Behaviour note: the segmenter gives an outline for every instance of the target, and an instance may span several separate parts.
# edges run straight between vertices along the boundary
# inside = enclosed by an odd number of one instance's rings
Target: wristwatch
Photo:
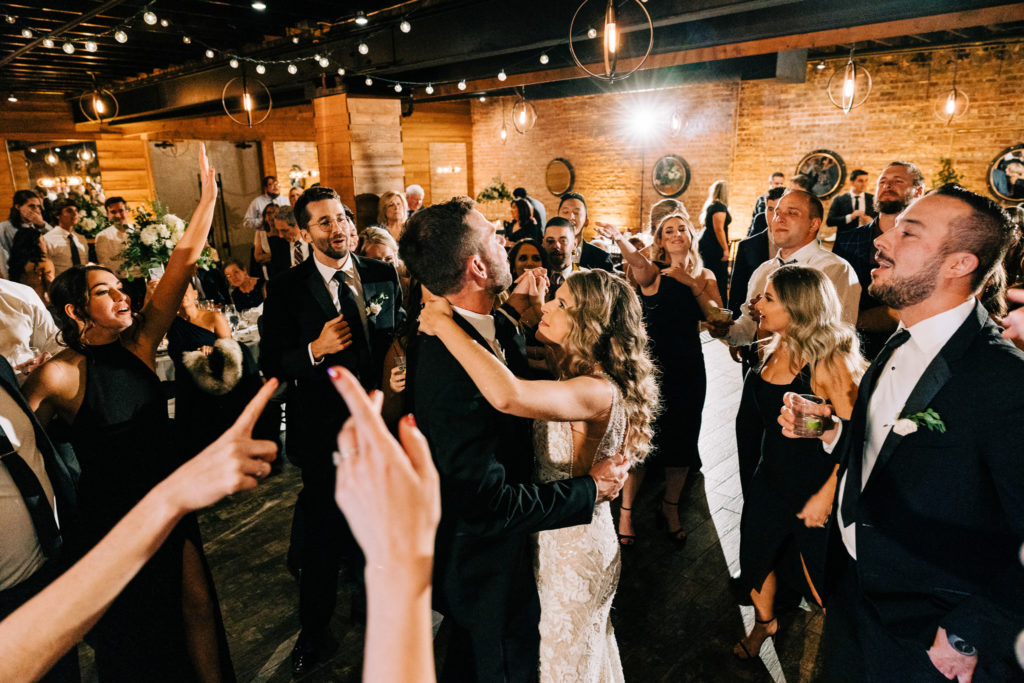
[[[973,657],[977,655],[977,649],[962,638],[951,633],[947,633],[947,639],[951,647],[961,654],[968,657]]]

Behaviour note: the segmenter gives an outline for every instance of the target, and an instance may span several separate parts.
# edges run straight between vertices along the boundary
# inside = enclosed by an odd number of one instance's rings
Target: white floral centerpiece
[[[165,206],[158,201],[148,205],[139,206],[134,212],[133,225],[128,228],[124,249],[119,254],[128,272],[138,272],[143,277],[149,277],[152,271],[160,272],[169,260],[171,253],[185,232],[187,225],[181,218],[168,212]],[[214,265],[216,259],[214,251],[210,247],[205,246],[198,262],[199,267],[208,270]]]
[[[90,240],[94,240],[97,235],[110,224],[106,217],[104,208],[83,195],[77,195],[72,198],[79,210],[79,219],[74,227],[75,231]]]

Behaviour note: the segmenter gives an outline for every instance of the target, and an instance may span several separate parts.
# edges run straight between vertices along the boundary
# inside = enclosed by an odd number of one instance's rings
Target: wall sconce
[[[262,123],[268,117],[272,107],[272,97],[268,88],[259,80],[248,81],[244,69],[240,77],[233,78],[226,83],[222,92],[222,106],[226,114],[233,122],[251,128]],[[262,107],[259,100],[264,94],[266,99],[266,110],[261,112]],[[250,85],[253,81],[257,86]],[[237,88],[232,87],[237,84]]]
[[[854,50],[851,49],[849,60],[842,69],[837,69],[830,77],[827,86],[828,96],[833,105],[843,110],[844,114],[848,114],[852,109],[864,103],[870,93],[872,81],[869,71],[857,63],[854,58]]]
[[[951,88],[936,100],[934,110],[936,116],[948,125],[955,118],[959,118],[965,115],[969,107],[969,96],[957,87],[958,65],[958,58],[954,57],[954,73]]]
[[[618,14],[615,8],[615,0],[608,0],[605,6],[602,39],[602,45],[604,72],[599,74],[588,69],[577,56],[573,43],[574,25],[580,13],[590,0],[584,0],[579,6],[574,14],[569,26],[569,48],[572,57],[578,67],[592,77],[611,82],[625,79],[641,68],[652,51],[653,45],[653,24],[650,16],[643,4],[642,0],[632,0],[642,12],[648,25],[649,41],[645,53],[634,68],[624,73],[618,73],[617,68],[621,45]],[[592,28],[588,31],[588,37],[596,37],[596,30]]]

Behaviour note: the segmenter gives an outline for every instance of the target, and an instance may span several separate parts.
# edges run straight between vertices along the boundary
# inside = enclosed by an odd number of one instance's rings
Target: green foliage
[[[475,200],[479,202],[498,201],[511,201],[513,198],[505,183],[498,177],[494,177],[489,185],[484,188],[477,196]]]
[[[906,417],[919,426],[924,426],[933,431],[937,431],[941,433],[945,433],[946,427],[939,414],[933,409],[930,408],[925,411],[917,413]]]
[[[955,183],[963,186],[964,176],[957,172],[953,166],[953,160],[949,157],[940,157],[940,168],[933,178],[932,185],[932,189],[937,189],[948,183]]]
[[[134,212],[132,226],[128,230],[124,248],[120,253],[127,271],[131,273],[137,272],[143,277],[148,277],[151,270],[165,266],[172,252],[187,229],[187,223],[176,216],[167,212],[166,206],[155,200],[152,204],[139,206]],[[198,262],[199,267],[208,271],[215,263],[215,254],[209,246],[205,246]]]

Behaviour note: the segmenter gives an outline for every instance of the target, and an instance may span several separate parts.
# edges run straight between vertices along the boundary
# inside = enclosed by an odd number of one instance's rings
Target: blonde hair
[[[713,203],[718,202],[728,207],[728,196],[729,192],[727,180],[716,180],[709,188],[707,198],[702,208],[699,218],[699,222],[702,226],[706,223],[707,212],[709,208]]]
[[[377,218],[378,222],[381,226],[387,226],[387,221],[386,208],[391,201],[395,196],[399,198],[407,219],[408,217],[408,205],[404,194],[392,191],[387,191],[382,194],[378,203],[378,214]]]
[[[788,352],[793,370],[798,371],[803,364],[810,364],[812,369],[823,363],[827,366],[846,367],[854,381],[859,381],[867,365],[860,352],[859,340],[853,325],[842,321],[842,305],[834,285],[824,273],[814,268],[791,265],[779,268],[768,277],[773,284],[778,300],[790,317],[790,322],[785,331],[771,338],[765,356],[781,345]]]
[[[700,274],[703,269],[703,263],[699,251],[699,244],[697,232],[687,214],[676,212],[664,216],[658,224],[655,233],[652,247],[653,261],[666,262],[666,250],[659,244],[662,238],[664,224],[673,217],[681,220],[690,238],[691,243],[688,254],[688,260],[690,265],[689,274],[695,277]]]
[[[689,214],[682,202],[671,198],[667,198],[661,200],[653,205],[650,210],[649,217],[649,228],[650,232],[654,233],[667,216],[674,214],[680,214],[689,220]]]
[[[623,447],[632,462],[641,462],[648,454],[653,433],[652,424],[659,410],[659,392],[656,380],[656,370],[649,356],[647,335],[643,323],[640,301],[635,293],[625,281],[602,270],[575,272],[565,281],[576,303],[568,309],[569,329],[562,344],[564,355],[557,368],[564,378],[592,374],[598,366],[615,384],[621,393],[627,424]]]
[[[405,277],[408,273],[403,261],[401,260],[397,243],[392,235],[385,228],[374,226],[365,228],[359,235],[360,241],[358,250],[359,256],[364,256],[366,251],[366,247],[372,244],[383,245],[389,247],[394,251],[395,257],[395,266],[401,276]]]

